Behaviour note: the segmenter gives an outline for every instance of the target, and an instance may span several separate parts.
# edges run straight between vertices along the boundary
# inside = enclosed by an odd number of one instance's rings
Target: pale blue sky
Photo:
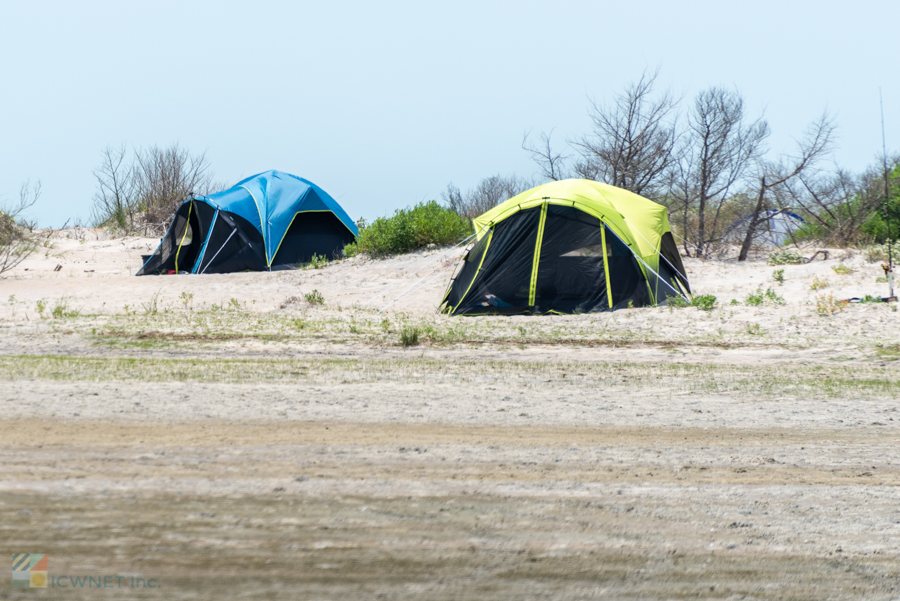
[[[685,98],[684,109],[699,89],[714,85],[734,87],[744,93],[751,116],[764,112],[773,130],[770,147],[785,152],[807,124],[828,108],[839,125],[838,163],[858,171],[873,161],[881,146],[878,88],[883,87],[889,150],[900,148],[900,84],[895,76],[896,48],[890,28],[900,20],[900,2],[597,2],[280,2],[100,1],[64,2],[3,0],[0,4],[0,62],[3,81],[0,128],[0,199],[14,199],[23,180],[43,180],[43,198],[31,213],[42,225],[60,226],[68,217],[88,222],[95,185],[92,173],[106,144],[169,145],[175,142],[195,152],[206,151],[217,180],[232,181],[272,168],[309,178],[337,198],[352,218],[373,218],[426,199],[438,199],[450,180],[465,190],[492,173],[532,176],[536,169],[520,146],[524,132],[556,129],[553,138],[561,142],[586,132],[588,96],[604,102],[647,69],[661,68],[659,83]]]

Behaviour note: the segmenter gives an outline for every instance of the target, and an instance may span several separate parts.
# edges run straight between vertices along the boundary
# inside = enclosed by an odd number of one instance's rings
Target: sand
[[[316,270],[194,276],[133,277],[154,239],[108,239],[101,230],[67,230],[53,234],[38,253],[0,280],[0,544],[7,553],[49,553],[51,576],[137,575],[161,588],[68,589],[46,593],[54,598],[277,599],[381,598],[386,599],[900,599],[900,373],[900,317],[894,304],[839,305],[833,299],[887,294],[880,267],[857,252],[831,249],[829,260],[784,268],[783,286],[763,259],[741,263],[685,260],[694,291],[717,296],[717,309],[648,308],[579,316],[450,318],[435,313],[458,254],[438,249],[375,261],[360,257]],[[747,306],[747,295],[770,288],[784,302]],[[405,327],[419,331],[419,344],[405,348],[399,341]],[[2,599],[26,595],[0,581]],[[316,289],[326,304],[310,305],[303,297]]]

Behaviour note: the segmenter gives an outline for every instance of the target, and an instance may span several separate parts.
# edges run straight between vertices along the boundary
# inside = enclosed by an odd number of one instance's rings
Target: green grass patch
[[[695,295],[689,300],[682,296],[674,296],[666,299],[667,305],[672,308],[678,308],[695,307],[702,310],[709,311],[716,307],[717,299],[714,295]]]
[[[761,286],[754,292],[749,294],[744,301],[746,305],[753,306],[773,306],[782,305],[785,303],[784,298],[768,287],[763,293]]]

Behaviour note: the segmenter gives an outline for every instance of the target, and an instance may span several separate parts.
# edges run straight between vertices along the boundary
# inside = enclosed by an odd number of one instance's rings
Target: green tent
[[[477,241],[467,254],[444,299],[442,310],[451,315],[543,313],[565,314],[613,310],[621,307],[663,304],[668,297],[691,293],[683,264],[670,230],[666,209],[662,206],[623,189],[589,180],[570,179],[541,185],[516,196],[474,219]]]

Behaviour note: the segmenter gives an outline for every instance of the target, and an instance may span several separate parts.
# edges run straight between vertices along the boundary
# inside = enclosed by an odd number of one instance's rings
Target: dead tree
[[[658,198],[664,192],[671,169],[677,160],[677,131],[675,121],[675,111],[679,102],[668,92],[654,99],[653,88],[658,73],[646,74],[615,98],[613,105],[603,106],[591,100],[590,115],[594,131],[574,142],[582,157],[574,166],[574,171],[582,177],[611,184],[651,198]]]
[[[754,193],[756,200],[755,207],[748,220],[748,225],[740,251],[738,261],[746,260],[758,226],[766,220],[765,211],[771,206],[784,205],[784,198],[789,198],[786,185],[803,175],[809,173],[818,161],[830,151],[834,140],[835,126],[827,114],[823,114],[819,119],[808,127],[805,136],[798,144],[798,157],[785,157],[773,164],[760,161],[755,179],[756,183]]]
[[[759,158],[763,143],[769,134],[768,124],[761,118],[751,123],[745,123],[742,98],[739,93],[721,88],[711,88],[697,95],[693,109],[689,115],[681,159],[676,172],[673,195],[682,215],[682,225],[685,238],[695,238],[698,258],[705,255],[709,245],[718,241],[722,234],[722,210],[750,165]]]

